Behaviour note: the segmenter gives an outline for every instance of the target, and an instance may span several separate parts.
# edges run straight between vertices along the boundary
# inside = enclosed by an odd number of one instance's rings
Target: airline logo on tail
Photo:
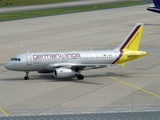
[[[153,2],[155,6],[151,7],[148,7],[147,10],[158,13],[160,13],[160,0],[153,0]]]
[[[114,64],[118,64],[125,63],[125,62],[133,60],[143,56],[147,54],[146,53],[145,51],[138,51],[139,46],[140,42],[143,29],[144,25],[141,23],[137,23],[133,29],[131,31],[126,38],[117,49],[120,51],[119,57],[112,63]]]

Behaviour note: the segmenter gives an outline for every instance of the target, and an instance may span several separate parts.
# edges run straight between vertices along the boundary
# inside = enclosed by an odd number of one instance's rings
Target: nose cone
[[[4,64],[4,66],[6,69],[10,69],[11,66],[9,62],[8,62]]]

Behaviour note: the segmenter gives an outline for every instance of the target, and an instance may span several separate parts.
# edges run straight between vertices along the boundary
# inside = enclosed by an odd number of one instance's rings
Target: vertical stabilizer
[[[130,32],[124,40],[115,50],[118,50],[120,52],[118,57],[117,58],[112,64],[122,64],[122,66],[124,66],[123,64],[128,61],[130,61],[146,55],[146,52],[144,51],[139,51],[138,48],[139,50],[139,46],[141,38],[144,25],[143,23],[137,23]]]
[[[116,49],[122,50],[125,49],[136,51],[138,50],[140,42],[143,29],[144,24],[142,23],[137,23],[130,32],[124,40]]]
[[[158,13],[160,13],[160,0],[153,0],[154,6],[150,7],[147,8],[147,10]]]
[[[156,8],[157,6],[159,9],[160,5],[160,0],[153,0],[153,2]]]

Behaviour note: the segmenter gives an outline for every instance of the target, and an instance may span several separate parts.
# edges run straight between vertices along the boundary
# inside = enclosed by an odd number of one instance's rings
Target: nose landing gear
[[[25,71],[26,75],[24,78],[24,80],[29,80],[29,75],[28,77],[29,71]]]

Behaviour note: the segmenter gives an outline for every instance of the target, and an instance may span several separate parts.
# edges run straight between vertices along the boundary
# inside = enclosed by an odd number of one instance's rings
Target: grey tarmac
[[[160,81],[159,79],[160,75],[159,71],[160,67],[160,41],[159,43],[160,33],[159,25],[160,15],[147,11],[146,8],[152,4],[142,5],[111,9],[76,13],[26,19],[0,22],[0,77],[0,116],[11,115],[26,115],[49,114],[71,113],[102,112],[125,111],[137,111],[160,110]],[[145,23],[140,49],[140,50],[147,51],[150,55],[125,64],[125,68],[119,65],[102,69],[83,71],[85,78],[82,82],[75,78],[69,79],[55,79],[52,74],[40,74],[36,72],[30,72],[30,81],[22,80],[26,73],[6,70],[3,66],[3,64],[15,55],[20,53],[27,52],[50,51],[88,50],[89,49],[112,49],[118,46],[132,28],[137,22],[141,22]]]

